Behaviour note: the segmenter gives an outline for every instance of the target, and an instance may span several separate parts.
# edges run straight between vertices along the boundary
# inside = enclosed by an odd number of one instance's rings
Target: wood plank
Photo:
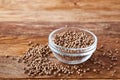
[[[113,49],[117,48],[120,49],[120,45],[119,43],[115,43],[116,41],[120,41],[120,23],[118,22],[100,22],[88,23],[70,22],[0,22],[0,78],[31,78],[24,74],[23,66],[24,67],[22,64],[18,64],[17,61],[18,57],[23,55],[25,51],[29,48],[28,43],[30,41],[34,41],[32,42],[44,44],[47,43],[48,39],[49,33],[55,29],[68,25],[68,27],[78,27],[82,28],[87,29],[94,32],[97,35],[98,39],[98,46],[99,48],[101,44],[105,45],[105,48],[108,49]],[[111,72],[107,71],[105,71],[101,74],[95,74],[91,72],[89,74],[89,72],[83,76],[82,77],[74,75],[70,76],[54,77],[56,76],[39,76],[36,78],[95,78],[120,78],[119,73],[120,75],[120,64],[118,64],[115,68],[117,71],[116,75],[112,77],[111,74]],[[15,59],[11,58],[13,57],[6,58],[5,55],[14,56]],[[101,54],[100,51],[98,54],[97,50],[94,54],[94,55]],[[118,54],[117,57],[120,57],[120,54]],[[57,61],[55,57],[54,59],[56,61]],[[101,59],[104,61],[105,61],[105,59]],[[88,63],[89,63],[89,61],[85,62]]]
[[[99,22],[106,21],[104,22],[120,21],[120,0],[49,0],[51,1],[46,0],[42,1],[44,0],[0,0],[0,21],[45,21],[64,22],[70,21],[75,22],[75,21],[86,22]]]

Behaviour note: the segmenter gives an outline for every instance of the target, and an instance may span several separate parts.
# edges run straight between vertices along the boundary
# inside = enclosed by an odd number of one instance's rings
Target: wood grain
[[[24,53],[29,47],[28,45],[29,41],[34,41],[32,42],[44,44],[47,43],[48,39],[49,33],[55,29],[66,26],[66,25],[69,27],[78,27],[82,28],[87,29],[94,32],[97,35],[98,39],[98,46],[99,48],[101,44],[105,45],[105,49],[116,49],[114,48],[120,49],[120,43],[116,43],[116,41],[120,41],[120,23],[118,22],[91,22],[87,23],[73,22],[0,22],[0,78],[31,78],[29,77],[22,72],[24,72],[22,64],[18,64],[17,61],[17,60],[13,60],[11,57],[7,58],[6,59],[5,55],[14,56],[15,59],[19,58],[18,57],[18,56],[22,56]],[[116,76],[111,77],[111,72],[105,71],[101,74],[95,74],[91,72],[82,77],[74,75],[72,76],[67,77],[67,76],[60,77],[48,76],[39,76],[36,78],[95,78],[93,79],[99,78],[103,78],[107,79],[108,78],[112,78],[117,79],[115,78],[120,78],[119,73],[120,75],[120,64],[114,68],[117,70]],[[99,54],[101,54],[102,53],[95,52],[94,55]],[[116,56],[120,57],[120,53]],[[56,61],[57,61],[55,57],[54,59]],[[103,61],[105,61],[104,58]],[[119,64],[119,61],[118,62]]]
[[[61,22],[69,22],[67,21],[76,22],[74,21],[83,22],[100,22],[104,21],[105,22],[120,21],[120,0],[0,0],[0,21],[45,21],[50,22],[48,21]]]

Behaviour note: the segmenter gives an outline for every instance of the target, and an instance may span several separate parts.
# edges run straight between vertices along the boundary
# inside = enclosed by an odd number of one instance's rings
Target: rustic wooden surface
[[[38,43],[45,44],[48,40],[48,36],[51,31],[58,28],[66,26],[66,25],[71,26],[76,26],[90,30],[94,32],[98,37],[99,42],[98,43],[98,47],[102,44],[106,45],[106,49],[111,49],[116,48],[120,49],[120,43],[115,43],[116,40],[120,41],[120,0],[0,0],[0,78],[29,78],[27,75],[23,74],[23,68],[22,64],[18,64],[17,61],[13,60],[10,56],[9,58],[3,57],[6,55],[15,56],[16,59],[18,56],[22,56],[24,53],[29,47],[28,45],[29,41],[32,41]],[[114,67],[118,70],[118,73],[113,77],[111,77],[111,73],[105,71],[106,74],[99,74],[89,73],[82,77],[78,76],[70,76],[73,78],[77,78],[75,77],[82,78],[120,78],[120,65],[116,66],[118,67]],[[44,76],[42,78],[51,78],[48,76]],[[42,77],[40,75],[39,78],[41,78]],[[9,22],[9,21],[13,21],[14,22]],[[93,22],[94,23],[89,23],[89,22]],[[22,21],[20,22],[17,21]],[[79,22],[84,22],[82,23]],[[62,76],[65,77],[67,76]],[[55,78],[57,77],[52,77]]]
[[[109,22],[114,21],[120,21],[120,0],[0,0],[0,21],[52,21],[57,22],[61,21],[63,22],[68,21],[72,21],[89,22],[93,22],[95,21],[100,22],[105,21]]]
[[[87,29],[92,31],[97,35],[98,39],[98,47],[102,44],[104,44],[106,49],[113,49],[117,48],[120,49],[120,43],[116,43],[116,41],[120,41],[120,22],[98,22],[88,23],[70,22],[33,22],[0,22],[0,78],[29,78],[28,76],[23,73],[23,68],[22,64],[18,64],[17,61],[13,60],[11,57],[7,58],[3,56],[7,55],[14,56],[16,59],[18,55],[19,56],[22,56],[24,53],[29,47],[28,45],[29,41],[34,41],[32,42],[44,44],[47,43],[48,39],[48,37],[49,33],[55,29],[66,26],[67,24],[70,28],[72,26]],[[115,67],[117,70],[117,72],[115,76],[111,77],[111,72],[106,71],[105,70],[103,74],[101,74],[87,73],[86,75],[82,77],[78,76],[68,76],[70,77],[62,76],[65,78],[102,78],[120,78],[120,65],[119,63],[117,67]],[[37,77],[42,78],[55,78],[57,77],[43,76],[44,77],[39,76]],[[118,54],[118,57],[120,57],[120,54]],[[93,54],[97,54],[96,52]],[[58,76],[57,78],[59,78]]]

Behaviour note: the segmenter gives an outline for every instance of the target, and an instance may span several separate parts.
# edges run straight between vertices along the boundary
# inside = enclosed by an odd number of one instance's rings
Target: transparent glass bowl
[[[71,64],[79,64],[84,62],[90,58],[95,50],[96,50],[97,44],[97,38],[94,33],[91,32],[87,30],[79,28],[73,27],[67,27],[63,28],[57,29],[50,33],[49,38],[49,43],[48,43],[51,50],[56,58],[60,61],[64,63]],[[72,30],[76,31],[74,30],[86,33],[88,35],[92,36],[94,41],[93,44],[87,47],[83,48],[68,48],[61,46],[58,45],[54,43],[54,41],[55,35],[65,31],[67,30]]]

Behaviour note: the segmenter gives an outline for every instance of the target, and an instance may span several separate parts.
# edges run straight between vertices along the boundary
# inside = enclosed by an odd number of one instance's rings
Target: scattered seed
[[[74,5],[77,5],[77,2],[74,2]]]
[[[116,66],[117,64],[118,63],[113,63],[113,66]]]
[[[83,73],[86,73],[86,70],[84,68]]]
[[[20,57],[18,60],[18,63],[21,63],[22,61],[22,59]]]
[[[88,71],[90,71],[90,68],[85,69]]]
[[[102,45],[101,44],[100,49],[103,49],[104,47],[104,45]]]
[[[111,76],[112,76],[113,78],[114,74],[113,72]]]
[[[6,58],[9,58],[11,56],[7,55],[6,54]]]
[[[118,51],[117,47],[115,50],[116,51]]]
[[[12,60],[16,60],[16,58],[14,57],[12,57]]]
[[[78,74],[81,76],[83,76],[83,74]]]
[[[105,56],[107,54],[105,52],[101,55]]]
[[[102,70],[103,69],[106,67],[102,66]]]
[[[34,43],[32,41],[29,41],[28,45],[30,46]]]
[[[77,74],[81,76],[83,76],[83,72],[85,74],[87,73],[85,72],[92,71],[96,73],[102,73],[100,74],[104,73],[100,70],[106,70],[106,66],[108,71],[109,71],[112,69],[110,68],[115,69],[112,67],[116,66],[117,66],[117,61],[111,61],[112,60],[117,60],[119,59],[115,56],[114,56],[113,52],[115,51],[118,51],[118,49],[114,49],[114,51],[113,50],[104,51],[104,48],[103,51],[103,55],[102,53],[100,54],[102,57],[103,59],[105,56],[109,56],[110,57],[109,60],[111,62],[110,64],[108,63],[109,65],[106,65],[107,63],[105,63],[104,59],[102,60],[98,57],[94,56],[89,60],[87,61],[90,63],[83,63],[79,65],[73,65],[75,66],[70,65],[64,66],[66,65],[62,64],[61,65],[57,63],[52,62],[49,58],[48,58],[51,53],[52,53],[48,46],[48,45],[41,46],[40,44],[36,44],[34,45],[30,48],[29,49],[24,55],[24,56],[19,58],[18,61],[19,63],[23,62],[27,65],[29,65],[24,68],[24,73],[28,75],[29,76],[33,77],[38,75],[43,76],[43,75],[47,75],[62,76],[62,74],[68,75]],[[100,65],[100,69],[94,68],[94,66],[97,66]],[[89,66],[89,67],[86,65],[92,65],[93,67],[93,70],[91,70],[92,68]],[[115,75],[113,74],[117,72],[114,70],[112,75]],[[70,32],[69,34],[71,34]],[[103,64],[102,62],[103,60]]]
[[[108,66],[107,70],[109,71],[110,69]]]
[[[59,76],[61,76],[60,72],[58,75]]]
[[[119,43],[119,41],[117,40],[114,42]]]
[[[97,70],[95,69],[93,69],[93,72],[97,72]]]
[[[24,72],[25,74],[29,73],[29,70],[25,70]]]
[[[113,70],[113,73],[116,73],[117,71],[118,70]]]

